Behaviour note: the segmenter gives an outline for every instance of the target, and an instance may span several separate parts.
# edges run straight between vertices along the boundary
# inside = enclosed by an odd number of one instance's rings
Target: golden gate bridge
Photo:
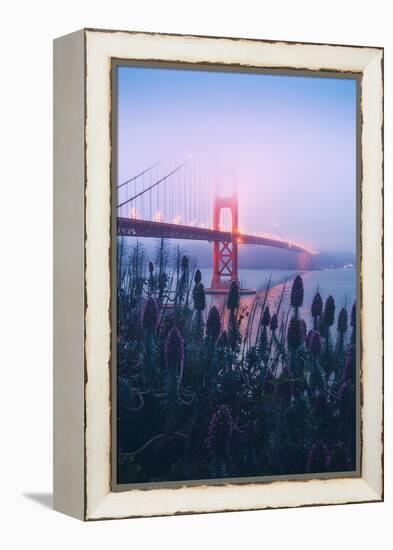
[[[220,196],[217,192],[213,193],[208,178],[197,175],[192,168],[189,159],[162,173],[162,159],[129,179],[117,185],[118,200],[117,209],[117,236],[123,236],[197,240],[211,242],[213,249],[213,273],[210,292],[219,292],[226,291],[231,281],[238,280],[238,247],[242,244],[265,246],[288,250],[297,254],[297,265],[300,270],[310,269],[311,257],[314,253],[309,247],[281,238],[277,238],[270,235],[247,233],[239,229],[237,191],[227,196]],[[231,213],[229,226],[222,226],[222,216],[225,211]]]

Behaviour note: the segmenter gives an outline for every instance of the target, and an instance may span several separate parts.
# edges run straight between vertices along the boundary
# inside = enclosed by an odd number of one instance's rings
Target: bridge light
[[[132,207],[130,210],[130,218],[132,219],[136,219],[137,217],[137,211],[135,207]]]

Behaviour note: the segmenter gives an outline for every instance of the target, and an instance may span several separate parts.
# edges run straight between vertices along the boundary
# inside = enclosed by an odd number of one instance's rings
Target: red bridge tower
[[[213,275],[211,285],[211,291],[215,292],[226,291],[231,281],[238,281],[238,202],[237,193],[229,197],[223,197],[215,196],[214,201],[214,207],[213,230],[220,230],[220,223],[221,211],[227,207],[231,213],[231,226],[232,240],[227,242],[223,241],[214,241],[213,246]]]

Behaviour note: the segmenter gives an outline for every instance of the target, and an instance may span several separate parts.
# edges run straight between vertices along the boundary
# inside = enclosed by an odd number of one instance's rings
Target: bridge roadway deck
[[[235,235],[228,231],[221,231],[212,229],[173,224],[135,219],[117,217],[117,236],[124,236],[176,239],[201,240],[211,242],[217,241],[222,242],[232,242],[232,238],[237,238],[239,244],[249,244],[266,246],[285,249],[300,253],[305,253],[309,254],[309,251],[302,247],[283,240],[278,240],[270,238],[240,233]]]

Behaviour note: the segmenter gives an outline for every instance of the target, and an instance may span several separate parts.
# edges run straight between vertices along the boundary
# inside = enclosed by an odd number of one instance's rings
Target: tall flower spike
[[[321,340],[320,335],[317,331],[313,331],[309,346],[310,348],[311,353],[316,357],[320,354],[321,350]]]
[[[230,285],[228,294],[227,303],[227,308],[233,311],[239,307],[240,296],[239,285],[237,281],[232,281]]]
[[[154,331],[157,326],[159,314],[158,313],[158,308],[156,302],[153,297],[149,297],[145,305],[143,312],[142,324],[144,329],[150,331]]]
[[[297,275],[294,280],[292,285],[291,296],[291,306],[295,308],[300,308],[303,304],[304,294],[304,290],[303,281],[301,277],[302,276]]]
[[[309,330],[306,337],[305,342],[307,348],[310,349],[311,340],[314,332],[313,330]]]
[[[335,312],[335,303],[334,299],[330,294],[326,301],[325,305],[324,314],[324,321],[325,325],[329,327],[333,325],[334,324]]]
[[[347,312],[345,308],[341,308],[340,312],[339,313],[337,325],[337,330],[340,334],[344,334],[347,330],[348,322],[348,316]]]
[[[221,323],[220,316],[218,310],[216,306],[212,306],[210,309],[206,324],[206,328],[207,336],[211,338],[215,342],[218,338],[220,334],[221,327]]]
[[[302,340],[302,327],[300,321],[294,317],[292,317],[289,323],[287,335],[287,339],[289,348],[295,350],[301,346]]]
[[[178,328],[174,327],[169,331],[165,344],[165,359],[166,365],[168,369],[172,369],[176,372],[177,370],[181,371],[183,366],[184,356],[184,341],[182,336]]]
[[[184,255],[182,256],[181,267],[183,271],[186,271],[188,269],[189,265],[189,260],[188,256]]]
[[[208,434],[206,442],[208,450],[216,453],[220,455],[224,455],[227,454],[234,427],[233,419],[229,408],[225,405],[221,405],[213,414],[210,421],[208,429]]]
[[[356,372],[356,349],[354,345],[350,345],[347,350],[345,357],[345,364],[343,372],[343,381],[355,382]]]
[[[319,292],[317,292],[314,297],[312,302],[311,311],[312,317],[318,317],[322,314],[323,306],[323,302],[321,296]]]
[[[275,312],[271,318],[270,324],[270,328],[273,333],[278,327],[278,318],[276,313]]]
[[[269,306],[266,306],[264,309],[262,319],[262,326],[266,327],[269,326],[270,322],[270,315]]]
[[[194,282],[197,284],[201,282],[202,278],[201,271],[198,269],[196,269],[194,277]]]
[[[195,284],[193,291],[192,298],[193,296],[194,306],[195,310],[199,311],[203,311],[205,309],[206,305],[206,298],[205,294],[204,285],[200,282]]]
[[[352,328],[356,328],[356,300],[353,304],[351,311],[351,326]]]
[[[300,322],[302,337],[302,341],[305,341],[307,333],[307,325],[303,318],[302,320],[301,318]]]

